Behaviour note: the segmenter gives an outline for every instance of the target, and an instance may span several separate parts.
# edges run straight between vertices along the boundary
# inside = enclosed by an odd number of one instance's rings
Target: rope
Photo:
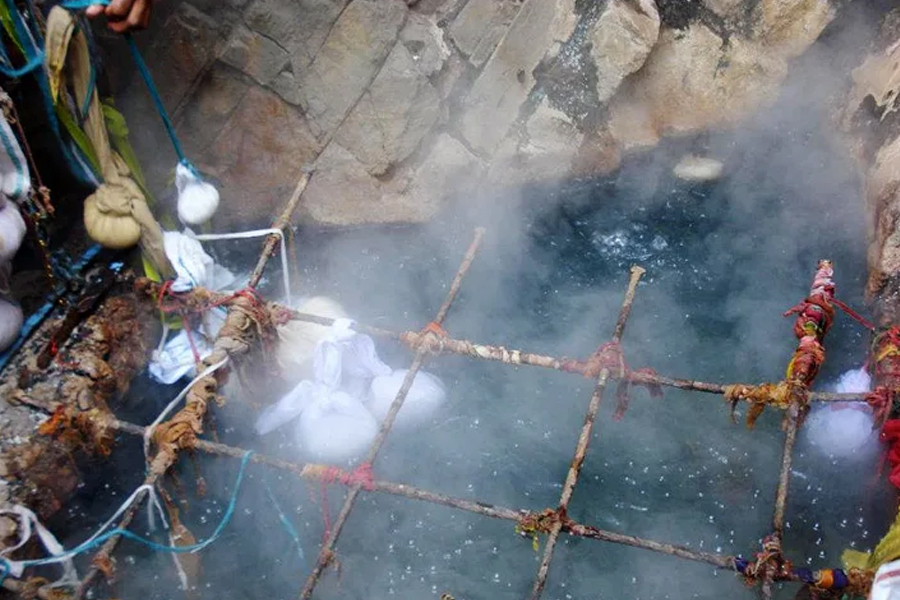
[[[186,386],[182,390],[166,407],[146,429],[143,437],[145,458],[149,458],[150,443],[155,430],[186,396],[191,389],[197,382],[210,375],[222,367],[228,362],[228,357],[209,367],[199,374]]]
[[[159,115],[164,125],[180,163],[189,169],[198,179],[202,179],[198,171],[190,162],[185,155],[180,141],[150,72],[131,33],[124,33],[124,37],[136,66],[146,86]],[[106,6],[110,4],[109,0],[64,0],[60,6],[69,10],[82,10],[91,5],[101,5]]]
[[[163,545],[138,535],[128,530],[116,528],[98,536],[93,537],[72,549],[50,558],[20,561],[12,561],[0,557],[0,585],[14,567],[26,567],[47,565],[59,563],[90,551],[100,546],[107,540],[116,536],[121,536],[142,544],[154,551],[178,554],[195,553],[204,549],[217,540],[232,518],[236,505],[238,494],[242,486],[244,475],[252,454],[249,450],[243,457],[230,500],[222,519],[211,536],[202,542],[187,546],[179,546]]]
[[[264,474],[263,481],[268,496],[274,507],[285,530],[294,542],[297,549],[300,560],[305,564],[306,560],[299,534],[288,517],[283,511],[272,490],[268,481],[268,477]]]
[[[269,228],[267,229],[262,229],[228,233],[191,235],[199,241],[213,241],[233,239],[247,239],[271,235],[275,235],[279,237],[280,245],[280,258],[282,269],[283,284],[286,304],[292,306],[290,279],[289,270],[289,263],[284,232],[280,229],[276,228]]]

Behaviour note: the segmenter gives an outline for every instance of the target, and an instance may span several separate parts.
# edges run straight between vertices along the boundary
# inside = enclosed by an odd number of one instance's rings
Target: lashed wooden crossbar
[[[411,367],[366,457],[368,467],[376,459],[419,369],[429,356],[450,353],[515,365],[529,365],[579,374],[597,380],[558,507],[540,511],[516,510],[476,501],[451,497],[401,484],[375,480],[362,484],[351,476],[334,478],[335,468],[322,465],[301,465],[259,454],[252,455],[253,462],[293,473],[305,479],[334,481],[349,487],[343,506],[319,553],[315,566],[305,582],[300,599],[311,598],[321,576],[332,559],[335,545],[359,494],[365,491],[388,494],[450,507],[489,517],[513,521],[524,532],[547,535],[547,541],[531,596],[535,600],[541,597],[560,533],[635,547],[712,565],[717,568],[736,571],[764,582],[764,592],[776,581],[790,581],[800,579],[780,554],[787,490],[786,469],[789,477],[792,444],[808,402],[814,400],[829,402],[866,399],[862,395],[813,393],[808,389],[821,358],[814,351],[810,362],[810,335],[819,346],[827,326],[805,332],[804,324],[819,323],[804,312],[798,321],[800,344],[789,369],[786,382],[791,392],[787,403],[761,397],[761,393],[777,386],[721,385],[661,376],[645,371],[631,371],[626,368],[619,344],[643,268],[634,267],[612,341],[586,360],[558,358],[455,339],[448,336],[441,326],[477,251],[484,232],[478,229],[434,322],[421,331],[396,333],[357,324],[352,325],[359,332],[400,341],[416,352]],[[786,409],[787,433],[773,521],[778,550],[771,565],[760,560],[754,566],[759,572],[748,573],[748,561],[735,557],[698,551],[683,547],[604,530],[572,521],[566,514],[586,453],[604,388],[611,379],[625,380],[635,384],[670,387],[725,395],[731,400],[751,401],[751,412],[770,406]],[[137,287],[159,301],[183,302],[199,311],[223,300],[219,295],[203,290],[169,297],[158,285],[144,280]],[[203,440],[193,434],[189,446],[199,451],[238,458],[246,456],[245,450]],[[145,428],[118,420],[111,415],[97,413],[94,418],[110,429],[143,437],[148,433]],[[288,318],[329,325],[333,320],[304,314],[273,304],[266,306],[276,320]],[[812,292],[800,308],[803,312],[816,303],[816,290],[822,290],[821,275],[831,276],[830,263],[821,262]],[[126,527],[135,513],[131,510],[120,525]],[[177,457],[177,452],[165,462],[168,469]]]

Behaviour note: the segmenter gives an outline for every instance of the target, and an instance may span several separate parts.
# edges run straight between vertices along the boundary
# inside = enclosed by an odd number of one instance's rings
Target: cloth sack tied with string
[[[19,204],[27,199],[31,191],[31,181],[27,161],[5,115],[0,120],[0,181],[0,352],[13,344],[19,335],[23,324],[23,314],[21,308],[8,298],[11,293],[12,261],[22,244],[27,230],[26,224],[21,214]],[[0,100],[9,101],[9,97],[4,90],[0,89]]]
[[[85,34],[78,28],[74,16],[62,7],[56,5],[48,14],[46,38],[46,62],[51,98],[55,104],[67,84],[71,86],[76,106],[89,106],[84,121],[84,128],[96,154],[103,181],[94,193],[84,201],[84,224],[89,236],[95,241],[108,248],[123,249],[139,244],[144,254],[162,277],[169,277],[173,272],[164,252],[162,230],[152,215],[143,192],[134,180],[126,163],[111,147],[97,91],[92,84],[91,60]]]
[[[383,407],[392,403],[407,371],[394,371],[379,359],[372,338],[351,330],[352,321],[338,318],[332,326],[328,337],[317,344],[314,361],[314,379],[303,381],[284,397],[261,414],[255,427],[261,436],[296,419],[295,434],[299,446],[310,459],[328,462],[344,462],[357,458],[369,448],[378,430],[378,422],[369,407],[375,407],[381,420],[388,412]],[[437,378],[427,373],[420,373],[410,390],[407,400],[412,410],[405,403],[398,415],[398,422],[404,415],[411,423],[444,401],[445,396],[443,387]]]

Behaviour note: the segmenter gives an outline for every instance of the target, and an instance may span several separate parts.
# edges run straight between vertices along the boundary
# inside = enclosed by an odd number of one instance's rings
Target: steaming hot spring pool
[[[299,294],[332,296],[360,323],[397,330],[418,329],[434,316],[477,224],[487,227],[485,242],[444,325],[453,336],[556,356],[586,357],[611,335],[632,263],[646,267],[622,345],[631,367],[650,366],[662,374],[719,382],[779,381],[796,343],[791,322],[780,314],[806,296],[818,258],[833,259],[838,297],[860,309],[865,276],[864,225],[858,183],[850,169],[810,132],[788,136],[771,132],[711,142],[726,159],[728,175],[715,185],[691,185],[672,179],[661,152],[628,162],[615,178],[524,190],[518,200],[487,198],[461,205],[429,226],[298,233]],[[730,422],[728,405],[718,396],[667,389],[662,400],[636,389],[624,420],[613,422],[614,391],[607,391],[569,515],[576,520],[606,529],[715,552],[751,556],[769,531],[783,439],[780,413],[767,410],[753,431]],[[425,368],[443,378],[450,400],[427,427],[390,436],[374,468],[377,478],[508,507],[536,510],[556,506],[591,394],[592,381],[532,366],[519,368],[449,356],[431,360]],[[342,574],[326,573],[315,598],[436,598],[446,592],[459,600],[527,598],[540,560],[530,541],[516,535],[513,524],[411,500],[363,492],[336,548]],[[251,465],[233,519],[220,540],[203,552],[201,584],[187,597],[229,599],[295,599],[316,558],[323,530],[321,486]],[[843,548],[871,549],[889,524],[889,490],[877,476],[879,448],[873,441],[834,457],[822,445],[831,436],[844,437],[841,427],[825,430],[810,420],[798,443],[787,513],[786,554],[813,567],[837,567]],[[755,598],[734,574],[648,551],[562,536],[550,573],[545,599]],[[78,499],[50,525],[70,547],[94,531],[144,478],[140,442],[123,437],[112,459],[89,471]],[[238,461],[196,456],[207,483],[207,497],[196,499],[192,461],[180,461],[178,496],[188,498],[181,517],[199,540],[206,538],[220,520],[234,482]],[[117,552],[120,575],[117,598],[182,598],[172,559],[124,540]],[[251,430],[256,413],[234,397],[214,414],[219,441],[292,459],[293,450],[287,429],[259,438]],[[829,354],[816,386],[822,390],[865,360],[867,337],[858,325],[840,313],[825,342]],[[182,386],[157,386],[144,374],[115,411],[121,418],[147,425]],[[250,266],[259,244],[222,242],[208,248],[235,270]],[[409,365],[411,353],[389,342],[376,341],[381,357],[395,369]],[[265,480],[299,533],[304,557],[284,529],[266,491]],[[329,486],[329,515],[335,517],[345,490]],[[250,391],[257,400],[278,400],[263,386]],[[144,535],[148,526],[142,510],[133,528]],[[271,271],[267,290],[277,291],[278,273]],[[790,585],[777,596],[791,599],[798,586]]]

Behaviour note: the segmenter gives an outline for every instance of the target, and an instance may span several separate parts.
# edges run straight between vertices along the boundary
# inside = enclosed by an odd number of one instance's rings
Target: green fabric
[[[60,101],[55,104],[56,113],[59,119],[90,165],[96,176],[102,179],[102,172],[96,152],[90,140],[83,130],[79,127],[74,117],[69,110],[65,102]]]
[[[11,14],[8,7],[5,3],[0,2],[0,22],[7,35],[12,41],[16,47],[23,56],[25,55],[24,49],[21,43],[15,33],[15,29],[13,23]]]

